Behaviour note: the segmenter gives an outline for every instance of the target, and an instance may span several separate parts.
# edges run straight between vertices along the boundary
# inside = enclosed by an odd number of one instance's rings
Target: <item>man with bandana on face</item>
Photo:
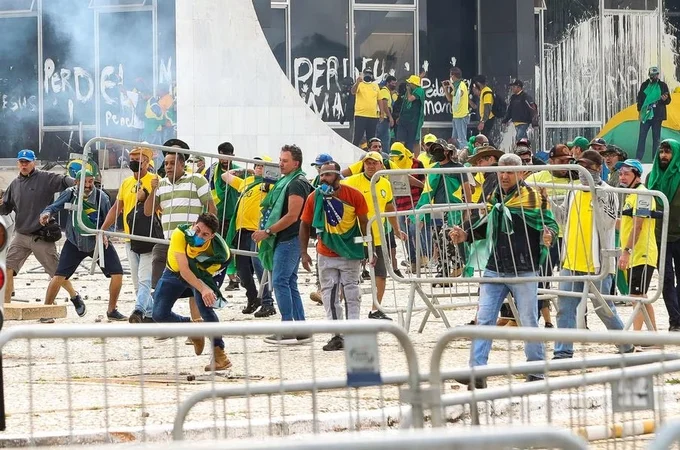
[[[150,148],[142,147],[135,147],[130,153],[130,161],[129,166],[133,173],[130,177],[123,180],[119,189],[117,197],[101,226],[102,230],[108,230],[116,221],[119,215],[122,213],[125,234],[131,234],[130,224],[137,221],[133,218],[128,221],[128,215],[137,213],[138,190],[152,191],[151,181],[158,176],[149,172],[149,164],[154,155]],[[135,310],[143,313],[144,317],[150,317],[153,309],[151,292],[152,276],[152,252],[139,254],[132,250],[129,240],[126,244],[126,248],[133,284],[136,294]]]
[[[651,127],[652,133],[652,149],[657,149],[660,141],[662,123],[667,117],[667,106],[671,101],[671,97],[668,86],[665,82],[659,80],[659,71],[658,67],[651,67],[648,72],[649,78],[641,84],[637,97],[637,109],[639,113],[640,124],[639,135],[636,154],[636,160],[642,161],[645,154],[647,136]]]
[[[322,299],[328,320],[343,320],[343,309],[339,293],[344,291],[346,315],[346,320],[360,320],[361,290],[359,286],[359,276],[361,269],[361,262],[364,258],[364,237],[367,233],[368,215],[368,206],[362,193],[357,189],[340,183],[341,177],[339,164],[333,161],[323,165],[320,174],[321,183],[308,197],[301,217],[300,234],[301,261],[304,268],[311,272],[312,259],[308,252],[308,244],[312,226],[317,230],[317,250]],[[344,341],[341,335],[336,335],[323,347],[323,351],[335,351],[344,349]]]
[[[192,321],[190,317],[181,316],[171,311],[178,298],[193,297],[203,321],[216,323],[220,321],[214,309],[222,307],[226,303],[219,290],[217,279],[226,267],[230,258],[229,247],[217,232],[219,228],[219,223],[215,215],[210,213],[202,213],[193,224],[184,224],[177,227],[171,235],[166,267],[154,292],[153,320],[159,323],[187,323]],[[232,364],[225,352],[225,345],[221,336],[211,336],[214,352],[211,362],[203,369],[207,372],[230,369]],[[202,354],[205,344],[205,337],[190,337],[196,354]]]
[[[66,240],[60,254],[59,263],[55,275],[51,280],[46,291],[45,304],[54,304],[59,290],[63,283],[73,275],[83,260],[87,257],[92,257],[96,244],[96,237],[81,230],[73,214],[68,214],[66,228]],[[84,183],[83,212],[82,218],[85,225],[89,228],[97,229],[110,208],[110,201],[103,191],[94,186],[94,175],[89,171],[84,174],[82,169],[76,176],[76,185],[63,191],[55,202],[45,208],[40,217],[40,223],[44,225],[54,216],[64,209],[67,203],[76,204],[79,191],[79,183]],[[116,308],[122,284],[123,272],[120,261],[114,246],[107,243],[104,247],[104,267],[101,266],[101,258],[97,261],[103,274],[111,280],[109,286],[109,302],[106,316],[111,320],[127,320]],[[85,316],[85,303],[78,304],[74,303],[79,316]]]
[[[680,280],[680,143],[673,139],[666,139],[661,143],[651,171],[647,179],[647,189],[660,191],[665,194],[669,202],[667,243],[665,261],[659,261],[659,265],[664,263],[663,298],[669,317],[669,331],[676,332],[680,331],[680,291],[675,280]],[[656,237],[661,238],[661,220],[657,220]]]
[[[585,150],[576,162],[590,173],[595,183],[595,199],[591,191],[570,191],[565,201],[566,209],[566,219],[563,231],[562,269],[559,275],[566,276],[591,275],[600,273],[602,265],[601,256],[601,248],[615,248],[615,228],[619,205],[618,195],[610,190],[608,185],[601,180],[603,158],[596,150]],[[582,297],[558,296],[557,327],[561,329],[577,328],[577,309]],[[613,314],[609,317],[602,308],[594,308],[607,329],[622,330],[624,326],[612,301],[606,301]],[[604,294],[609,294],[613,278],[612,274],[616,271],[614,259],[610,258],[608,266],[609,272],[603,280],[595,283],[595,289]],[[555,342],[554,359],[573,358],[573,342]],[[583,293],[583,282],[569,282],[559,282],[559,290]],[[623,353],[633,352],[634,348],[631,344],[619,345],[619,351]],[[604,223],[594,220],[595,208],[600,210],[604,219]],[[587,177],[579,172],[580,181],[584,185],[589,185]]]

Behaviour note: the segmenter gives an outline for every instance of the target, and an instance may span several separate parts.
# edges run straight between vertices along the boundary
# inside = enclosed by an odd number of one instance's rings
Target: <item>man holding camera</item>
[[[379,114],[379,109],[378,98],[380,89],[377,83],[374,82],[373,71],[369,68],[365,68],[362,76],[358,77],[354,85],[351,90],[352,94],[356,96],[355,104],[353,145],[358,147],[364,138],[367,140],[375,137]]]

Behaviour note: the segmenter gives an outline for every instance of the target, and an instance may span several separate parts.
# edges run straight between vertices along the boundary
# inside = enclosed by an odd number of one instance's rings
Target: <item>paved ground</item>
[[[183,340],[158,342],[151,337],[142,339],[93,340],[12,342],[3,351],[7,430],[0,437],[66,433],[105,428],[120,431],[116,436],[120,440],[139,438],[138,428],[159,438],[168,439],[158,430],[170,428],[178,405],[192,394],[213,387],[234,387],[284,381],[317,380],[316,396],[306,393],[259,395],[227,401],[206,401],[193,409],[187,420],[187,428],[200,428],[207,423],[226,427],[228,436],[245,435],[251,429],[254,434],[312,431],[315,424],[319,429],[340,431],[361,423],[361,427],[393,426],[399,421],[401,385],[353,389],[325,390],[320,384],[330,379],[344,380],[346,372],[344,352],[327,353],[320,350],[330,336],[319,335],[308,345],[278,347],[264,343],[261,336],[225,339],[234,367],[213,377],[202,371],[210,355],[197,356]],[[611,416],[608,395],[598,386],[556,393],[549,400],[542,396],[497,402],[482,412],[485,423],[539,424],[549,421],[558,425],[574,427],[651,417],[651,412]],[[90,275],[82,269],[72,280],[88,305],[88,314],[79,319],[71,305],[64,323],[97,323],[104,327],[124,326],[106,321],[107,283],[101,274]],[[437,340],[445,328],[440,320],[430,317],[423,333],[416,332],[424,313],[418,313],[414,319],[410,334],[418,353],[421,372],[428,372],[430,355]],[[48,282],[47,275],[27,272],[38,263],[32,257],[16,280],[16,298],[27,300],[42,299]],[[379,341],[382,375],[406,373],[405,359],[395,339],[383,335]],[[669,374],[657,381],[659,400],[665,407],[664,416],[677,415],[678,393],[672,384],[680,382],[680,375]],[[279,321],[279,316],[257,320],[240,312],[245,303],[245,293],[242,289],[230,294],[231,306],[219,311],[220,320],[226,322],[248,320]],[[308,299],[314,288],[314,276],[301,270],[299,282],[308,320],[324,319],[323,308]],[[495,342],[489,363],[504,363],[524,360],[522,343]],[[450,369],[466,367],[470,342],[456,341],[446,353],[444,367]],[[406,304],[409,290],[394,284],[389,287],[384,304],[388,308]],[[121,312],[129,314],[135,306],[131,280],[127,276],[119,304]],[[474,317],[474,306],[447,312],[452,326],[463,325]],[[616,349],[603,345],[578,346],[578,354],[590,357],[613,354]],[[469,411],[454,407],[448,410],[452,427],[470,423]],[[369,283],[364,281],[362,316],[366,317],[370,309],[371,299]],[[668,326],[665,308],[660,301],[656,309],[659,328],[665,330]],[[465,392],[461,385],[451,381],[445,386],[448,393]],[[174,309],[181,314],[188,314],[187,302],[179,302]],[[594,315],[588,322],[591,329],[603,329],[602,325]],[[633,308],[625,306],[619,309],[625,321]],[[508,380],[491,379],[490,386],[504,386]],[[319,415],[317,422],[310,419],[315,407]],[[440,303],[451,303],[450,292]],[[121,244],[116,244],[120,255],[124,255]],[[18,326],[18,322],[9,322],[8,327]],[[464,298],[455,298],[454,302],[466,302]],[[439,288],[435,292],[445,294],[446,290]],[[58,301],[65,301],[63,290]],[[524,380],[517,378],[512,381],[521,384]],[[546,405],[551,404],[549,419]]]

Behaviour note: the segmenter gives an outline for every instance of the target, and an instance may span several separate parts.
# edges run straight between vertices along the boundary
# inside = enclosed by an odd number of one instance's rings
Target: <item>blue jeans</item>
[[[126,251],[129,263],[134,288],[136,292],[136,299],[135,310],[142,312],[143,316],[149,318],[152,316],[153,308],[153,301],[151,293],[152,279],[152,252],[139,254],[131,250],[129,241],[126,245]]]
[[[289,240],[277,243],[274,252],[272,278],[272,283],[277,304],[283,321],[305,321],[304,309],[298,288],[297,281],[298,276],[297,274],[300,261],[300,243],[298,237],[296,236]]]
[[[396,141],[402,142],[404,146],[413,152],[416,141],[416,137],[418,134],[418,127],[416,123],[412,123],[407,121],[400,121],[397,128],[397,132]]]
[[[556,320],[558,329],[572,329],[576,328],[577,322],[577,309],[581,299],[580,297],[572,297],[558,296],[558,302]],[[596,313],[608,330],[623,330],[624,325],[617,312],[615,305],[610,301],[606,301],[613,313],[612,317],[607,317],[601,308],[596,308]],[[555,358],[571,358],[573,355],[573,342],[555,342],[554,354]],[[584,282],[559,282],[559,289],[560,291],[583,292],[584,286]],[[610,274],[600,282],[595,284],[599,292],[607,295],[610,291],[613,278]],[[563,269],[559,272],[561,276],[571,276],[586,275],[586,273]],[[634,347],[630,344],[618,346],[621,352],[625,352],[630,350]]]
[[[517,306],[522,326],[529,327],[538,327],[538,313],[537,309],[538,295],[538,282],[526,282],[524,283],[510,283],[506,284],[494,283],[480,283],[479,306],[477,318],[477,325],[495,326],[501,307],[508,293],[512,293]],[[487,365],[492,340],[473,340],[471,350],[471,356],[470,367]],[[525,354],[528,361],[538,361],[544,359],[544,347],[542,342],[525,342]],[[482,277],[495,278],[502,278],[515,277],[515,274],[507,274],[486,270]],[[536,272],[523,272],[516,275],[520,277],[527,277],[536,276]]]
[[[172,311],[173,306],[179,298],[189,297],[193,295],[195,303],[204,322],[220,322],[213,308],[205,305],[199,292],[182,279],[178,273],[173,272],[166,268],[157,284],[154,294],[153,320],[160,323],[182,323],[191,322],[191,318],[178,315]],[[213,337],[213,345],[224,349],[225,346],[222,337]]]
[[[391,145],[390,130],[390,125],[389,118],[382,120],[379,119],[376,129],[376,137],[380,139],[382,144],[382,149],[390,149]]]
[[[452,118],[452,133],[451,137],[454,141],[454,144],[460,149],[467,141],[467,129],[469,122],[469,115],[462,118]]]
[[[516,135],[516,140],[514,141],[517,141],[521,139],[528,138],[527,132],[528,130],[529,124],[517,124],[519,125],[515,125]]]
[[[636,158],[641,162],[645,154],[647,137],[650,129],[652,130],[652,152],[651,156],[653,157],[659,146],[662,126],[662,121],[653,119],[640,124],[638,141],[636,154]]]

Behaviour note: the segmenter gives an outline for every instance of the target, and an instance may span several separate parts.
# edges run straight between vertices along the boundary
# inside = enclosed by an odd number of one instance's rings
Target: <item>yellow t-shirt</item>
[[[364,172],[363,171],[363,160],[360,160],[348,166],[348,168],[353,176],[354,175]],[[387,169],[399,169],[399,167],[395,163],[390,160],[388,160],[388,165]]]
[[[127,217],[130,212],[135,209],[137,202],[137,193],[141,185],[149,194],[151,191],[151,180],[158,175],[148,172],[145,176],[141,178],[139,184],[134,175],[131,176],[123,180],[118,192],[117,199],[122,201],[123,205],[123,221],[125,233],[130,234],[130,230],[127,221]]]
[[[549,184],[556,186],[546,188],[546,195],[557,204],[562,204],[563,201],[567,194],[567,189],[556,187],[559,186],[565,186],[572,183],[571,179],[565,178],[555,177],[552,172],[547,170],[532,174],[525,179],[526,183],[532,186],[536,183]],[[563,238],[563,225],[559,219],[558,221],[558,226],[559,230],[558,237]]]
[[[462,80],[459,85],[457,95],[453,95],[452,110],[452,114],[453,118],[464,118],[468,116],[469,112],[469,93],[467,84]],[[456,108],[454,110],[456,98],[459,98],[459,102]]]
[[[627,195],[622,212],[620,242],[621,247],[624,248],[627,244],[634,227],[634,217],[642,218],[643,222],[641,230],[635,242],[632,253],[629,259],[629,267],[633,267],[641,265],[648,265],[657,268],[658,250],[655,234],[655,219],[651,217],[651,212],[656,210],[656,203],[653,197],[640,192],[640,194],[631,194]],[[648,191],[641,183],[636,189],[640,191]],[[626,212],[627,212],[633,215],[627,215]]]
[[[262,201],[267,194],[260,189],[263,185],[259,184],[243,193],[244,190],[254,182],[254,177],[250,176],[244,180],[238,177],[234,177],[229,184],[241,194],[241,196],[236,214],[235,230],[244,229],[252,231],[259,229],[259,224],[261,216],[261,211],[260,206]]]
[[[595,268],[592,250],[593,228],[593,215],[592,192],[580,191],[575,191],[574,197],[569,214],[568,233],[565,237],[567,241],[565,258],[563,264],[563,268],[574,271],[586,273],[595,273]]]
[[[472,203],[479,203],[482,197],[483,191],[483,185],[485,178],[484,172],[479,172],[474,175],[474,179],[476,183],[475,190],[472,196]]]
[[[494,117],[492,110],[493,104],[493,94],[492,89],[488,87],[483,88],[480,93],[480,97],[479,112],[480,118],[483,118],[487,107],[489,108],[489,119]]]
[[[430,168],[436,164],[436,163],[431,161],[431,157],[425,151],[421,151],[421,152],[418,157],[418,160],[422,163],[423,163],[424,168]]]
[[[368,83],[363,81],[357,86],[355,105],[355,116],[374,118],[379,118],[378,109],[378,95],[380,88],[376,83]]]
[[[358,189],[363,195],[368,205],[368,214],[369,218],[375,215],[377,211],[384,212],[387,204],[393,201],[393,196],[390,182],[384,177],[380,177],[375,186],[378,202],[377,209],[373,202],[370,185],[370,180],[362,173],[351,176],[341,181],[341,183]],[[381,245],[378,221],[373,223],[371,231],[374,241],[374,245]],[[383,216],[382,221],[384,227],[385,219]]]
[[[213,256],[212,245],[212,241],[208,241],[199,247],[195,247],[187,245],[184,233],[180,229],[175,229],[171,235],[167,260],[167,265],[170,270],[176,273],[179,273],[180,269],[175,253],[180,253],[184,254],[189,258],[195,258],[201,254],[205,254],[208,256]],[[208,272],[213,273],[217,272],[222,267],[218,264],[208,267]]]
[[[387,105],[389,110],[392,111],[393,106],[393,102],[394,102],[392,97],[391,92],[387,87],[384,87],[380,88],[378,100],[387,100]]]

